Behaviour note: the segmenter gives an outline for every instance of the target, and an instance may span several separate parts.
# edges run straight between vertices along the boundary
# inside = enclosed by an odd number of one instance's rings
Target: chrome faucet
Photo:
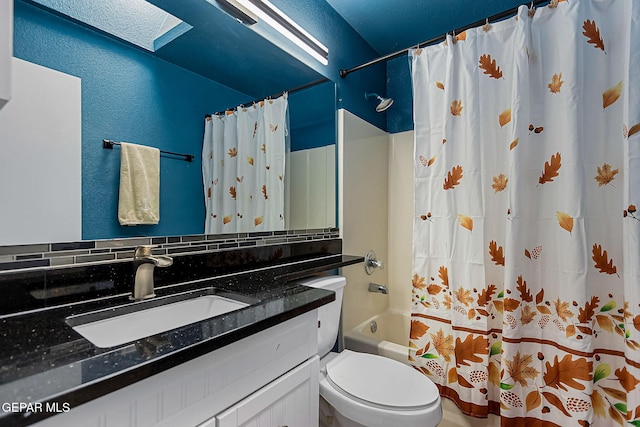
[[[365,255],[364,263],[364,267],[365,271],[368,275],[372,275],[376,269],[383,269],[384,267],[383,263],[376,258],[376,254],[373,250],[369,250]]]
[[[168,256],[158,255],[156,256],[152,255],[152,248],[157,247],[153,245],[144,245],[136,247],[134,254],[134,269],[135,273],[134,288],[132,299],[136,301],[151,298],[155,296],[153,274],[155,266],[162,267],[167,267],[173,265],[173,259]]]
[[[369,292],[376,292],[384,294],[388,294],[388,289],[386,285],[381,285],[374,283],[369,283],[368,288]]]

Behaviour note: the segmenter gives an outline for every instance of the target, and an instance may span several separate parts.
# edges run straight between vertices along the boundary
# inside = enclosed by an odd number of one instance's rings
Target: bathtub
[[[357,351],[381,355],[408,364],[409,346],[408,348],[410,328],[410,314],[398,310],[390,309],[363,322],[354,328],[344,333],[344,340],[345,348]],[[372,322],[375,322],[376,328],[371,327]]]

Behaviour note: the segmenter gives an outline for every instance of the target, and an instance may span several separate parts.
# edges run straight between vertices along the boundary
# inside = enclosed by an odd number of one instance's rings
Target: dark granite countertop
[[[77,302],[0,317],[0,403],[57,402],[61,408],[66,403],[72,408],[227,345],[335,300],[333,292],[305,287],[290,280],[324,271],[362,262],[362,257],[332,255],[261,269],[198,279],[183,283],[156,287],[156,298],[149,300],[155,304],[165,298],[173,298],[177,294],[203,290],[249,303],[245,308],[112,348],[98,348],[69,326],[68,317],[80,314],[127,305],[146,304],[130,302],[127,294],[115,295],[91,301]],[[29,412],[27,408],[19,412],[0,407],[0,426],[22,426],[34,423],[53,414],[40,411]]]

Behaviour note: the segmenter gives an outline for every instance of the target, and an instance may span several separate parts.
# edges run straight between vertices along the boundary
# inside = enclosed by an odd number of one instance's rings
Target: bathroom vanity
[[[77,282],[79,277],[91,277],[90,288],[94,290],[105,285],[99,269],[108,269],[115,286],[107,295],[0,316],[0,402],[30,404],[23,408],[4,405],[0,414],[0,426],[21,426],[25,425],[62,426],[240,426],[259,418],[261,425],[288,426],[314,425],[318,418],[317,308],[335,299],[333,292],[302,286],[295,279],[361,262],[364,258],[332,253],[284,255],[294,245],[275,245],[260,250],[279,255],[280,259],[258,263],[255,253],[244,250],[174,257],[174,266],[157,272],[156,297],[135,303],[129,300],[130,292],[117,293],[120,287],[130,288],[131,263],[114,263],[88,267],[80,274],[72,268],[65,270],[63,283]],[[160,323],[161,317],[149,322],[145,315],[159,308],[177,310],[180,303],[187,301],[190,312],[197,308],[190,301],[203,301],[226,300],[230,304],[222,314],[174,327],[134,340],[102,342],[89,334],[83,335],[81,326],[129,315],[131,328],[111,323],[115,340],[138,323]],[[22,287],[30,295],[47,295],[52,299],[81,285],[76,284],[55,289],[35,289],[33,284]],[[62,273],[52,268],[47,284],[54,288]],[[249,264],[229,267],[231,259],[250,258]],[[14,279],[28,283],[31,272],[19,272]],[[0,274],[0,285],[7,285],[6,276]],[[173,314],[171,318],[181,318],[184,314]]]
[[[91,425],[118,427],[143,425],[228,427],[244,425],[259,417],[261,426],[311,426],[318,422],[318,398],[317,311],[312,310],[301,315],[128,386],[82,405],[70,411],[42,421],[38,426],[84,426]]]

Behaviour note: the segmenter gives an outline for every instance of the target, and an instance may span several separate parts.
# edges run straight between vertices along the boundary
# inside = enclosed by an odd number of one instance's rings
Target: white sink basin
[[[240,309],[249,305],[245,303],[214,295],[204,295],[198,297],[142,310],[74,326],[72,328],[99,348],[108,348],[134,341],[233,311]]]

